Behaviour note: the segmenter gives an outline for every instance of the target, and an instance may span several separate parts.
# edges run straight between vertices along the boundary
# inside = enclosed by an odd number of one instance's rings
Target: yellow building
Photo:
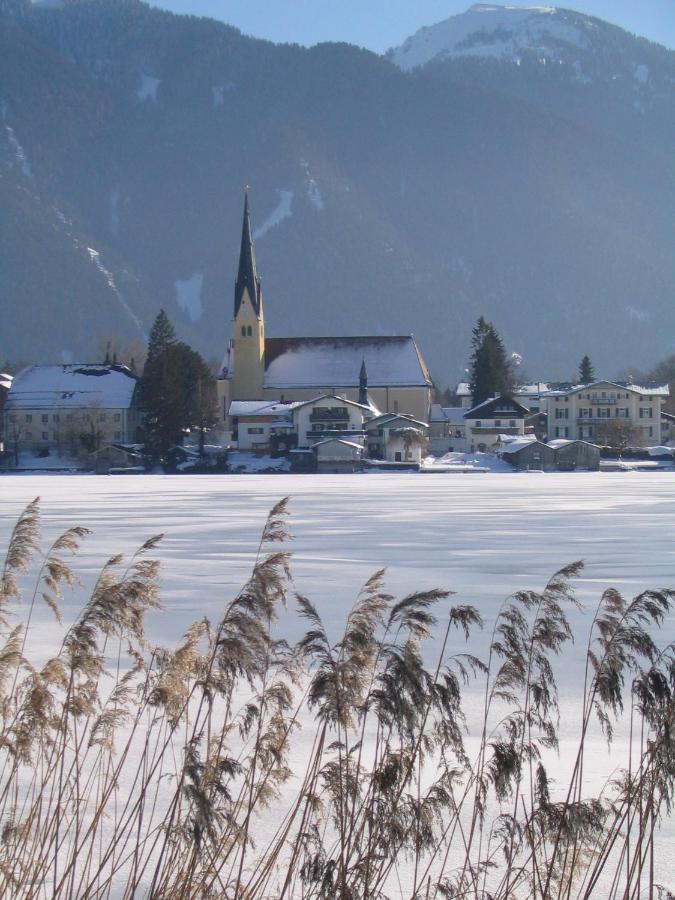
[[[238,273],[236,281],[232,333],[218,379],[219,414],[224,427],[229,428],[228,412],[231,401],[252,400],[267,400],[271,402],[288,402],[311,399],[321,394],[334,394],[358,402],[363,386],[363,376],[367,372],[367,390],[370,402],[383,412],[407,414],[424,422],[428,422],[432,384],[427,366],[412,336],[265,337],[263,297],[252,238],[248,199],[246,195]]]

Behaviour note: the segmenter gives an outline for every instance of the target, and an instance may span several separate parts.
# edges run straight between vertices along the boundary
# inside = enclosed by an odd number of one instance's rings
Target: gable
[[[519,403],[510,397],[497,397],[486,400],[464,413],[464,419],[497,418],[507,416],[512,417],[522,418],[529,414],[529,409]]]

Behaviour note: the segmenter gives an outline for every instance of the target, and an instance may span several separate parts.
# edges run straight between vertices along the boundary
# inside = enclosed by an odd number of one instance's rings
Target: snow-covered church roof
[[[119,409],[128,408],[131,404],[138,378],[125,366],[101,364],[83,364],[79,365],[36,365],[25,368],[15,376],[6,401],[6,409],[96,408]]]
[[[430,386],[432,378],[412,336],[348,337],[267,338],[265,342],[265,366],[264,386],[268,389],[283,389],[324,387],[330,389],[358,387],[362,362],[366,365],[368,388]]]

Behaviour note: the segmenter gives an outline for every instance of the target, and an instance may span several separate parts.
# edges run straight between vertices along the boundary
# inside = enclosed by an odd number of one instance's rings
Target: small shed
[[[328,438],[313,445],[317,461],[317,470],[321,472],[340,473],[358,471],[361,467],[361,461],[363,453],[363,446],[354,442],[337,438]]]
[[[572,471],[579,469],[595,471],[599,470],[600,458],[600,448],[588,442],[579,440],[574,440],[569,442],[559,441],[554,447],[556,462],[556,466],[559,471]]]
[[[520,471],[551,471],[555,469],[556,459],[556,451],[548,445],[536,440],[531,440],[526,442],[514,441],[506,444],[500,456]]]

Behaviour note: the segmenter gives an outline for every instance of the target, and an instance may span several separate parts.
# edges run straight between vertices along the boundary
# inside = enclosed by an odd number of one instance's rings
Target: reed
[[[250,576],[239,592],[224,603],[220,621],[197,620],[174,649],[152,645],[145,633],[146,614],[159,608],[159,565],[151,556],[162,536],[149,539],[127,560],[117,554],[106,561],[76,620],[65,627],[58,653],[38,665],[30,646],[35,605],[44,603],[60,628],[62,590],[82,591],[72,561],[89,532],[73,526],[42,552],[38,499],[22,512],[10,538],[0,580],[0,895],[15,898],[190,898],[341,900],[468,898],[672,898],[659,881],[653,841],[661,820],[671,812],[675,775],[674,723],[675,653],[659,643],[660,625],[673,609],[673,590],[649,590],[630,600],[605,590],[589,623],[577,747],[566,784],[552,791],[547,766],[561,739],[556,668],[574,637],[571,621],[581,621],[572,584],[583,568],[579,561],[557,571],[540,592],[520,591],[505,601],[495,617],[485,660],[471,651],[482,620],[475,607],[456,603],[446,590],[419,591],[398,599],[385,590],[385,572],[377,571],[359,591],[338,641],[332,640],[312,599],[294,594],[290,566],[287,499],[274,506],[265,523]],[[584,774],[591,731],[598,722],[610,744],[618,721],[629,730],[627,765],[598,796],[587,796]],[[292,646],[280,637],[280,615],[290,599],[307,625],[303,637]],[[467,750],[464,692],[482,698],[481,725]],[[303,725],[305,751],[298,752],[297,730]],[[274,823],[274,832],[259,827],[263,816]]]

